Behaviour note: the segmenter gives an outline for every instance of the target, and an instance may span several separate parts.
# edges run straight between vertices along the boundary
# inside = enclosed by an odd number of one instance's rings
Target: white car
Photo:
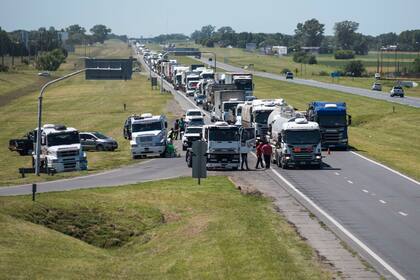
[[[196,126],[189,126],[191,127],[187,127],[182,137],[182,146],[184,151],[191,147],[193,141],[200,140],[202,131],[202,127]]]
[[[204,126],[204,117],[202,116],[191,116],[188,121],[185,122],[187,128],[188,127],[200,127]]]
[[[395,86],[391,89],[390,94],[391,97],[397,96],[402,97],[400,98],[404,97],[404,89],[400,86]]]
[[[203,115],[203,113],[198,109],[190,109],[186,111],[185,120],[185,122],[189,122],[191,118],[196,117],[202,117]]]
[[[382,87],[381,83],[377,82],[375,82],[372,86],[371,90],[372,89],[374,91],[382,91]]]

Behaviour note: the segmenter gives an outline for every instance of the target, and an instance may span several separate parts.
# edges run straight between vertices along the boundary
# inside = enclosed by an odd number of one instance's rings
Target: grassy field
[[[31,157],[22,157],[7,150],[8,139],[20,137],[28,131],[36,127],[37,98],[38,90],[27,95],[13,100],[6,105],[0,107],[0,128],[2,132],[0,136],[2,159],[0,163],[0,185],[20,184],[42,180],[49,180],[85,174],[132,163],[130,155],[128,142],[122,137],[122,126],[127,116],[133,113],[151,112],[157,115],[168,111],[167,105],[173,98],[169,95],[161,95],[157,90],[151,91],[147,77],[134,73],[132,81],[85,81],[83,75],[71,79],[49,88],[45,93],[43,123],[60,123],[77,128],[82,131],[99,131],[115,138],[119,143],[120,148],[114,152],[88,152],[89,171],[80,173],[81,172],[62,173],[55,176],[48,176],[44,175],[39,178],[31,175],[22,180],[17,172],[18,167],[27,167],[31,165]],[[99,57],[117,56],[124,57],[129,56],[129,51],[124,43],[116,41],[111,41],[102,46],[95,47],[92,51]],[[80,54],[78,49],[78,53],[70,55],[68,61],[56,75],[60,75],[69,72]],[[15,84],[19,82],[23,74],[17,73],[13,80]],[[123,103],[127,104],[127,111],[123,110]],[[169,110],[168,118],[174,118]]]
[[[255,80],[256,88],[255,95],[261,98],[283,98],[289,103],[301,110],[306,110],[308,102],[316,100],[329,101],[345,101],[349,109],[349,114],[352,115],[352,125],[349,130],[349,137],[350,145],[364,154],[401,171],[417,179],[420,179],[420,118],[419,109],[358,96],[284,82],[257,77]],[[396,110],[393,114],[393,106]]]
[[[315,253],[295,232],[294,228],[278,215],[271,206],[271,200],[257,196],[241,195],[225,177],[209,177],[199,187],[194,179],[186,178],[154,182],[114,188],[104,188],[56,193],[41,194],[33,204],[28,196],[0,197],[0,279],[21,278],[50,279],[246,279],[283,279],[288,280],[331,279],[332,275],[318,261]]]
[[[325,72],[329,75],[332,71],[341,70],[349,60],[338,60],[334,59],[333,55],[317,55],[318,64],[314,65],[302,65],[294,62],[291,56],[280,57],[263,55],[256,53],[247,52],[241,49],[234,48],[230,49],[226,48],[201,48],[201,50],[215,52],[217,56],[217,61],[226,63],[240,67],[248,66],[252,64],[254,65],[247,70],[275,73],[280,75],[285,67],[293,72],[298,71],[297,77],[316,80],[331,83],[339,83],[345,85],[370,89],[374,81],[372,74],[372,78],[351,78],[343,77],[338,80],[336,79],[332,80],[329,76],[320,75],[320,72]],[[376,53],[370,53],[369,55],[363,56],[358,56],[354,59],[362,60],[365,65],[368,72],[371,73],[376,73]],[[394,60],[393,55],[389,54],[384,57],[384,62],[390,65],[389,71],[394,71]],[[406,89],[406,95],[420,97],[420,87]],[[400,65],[407,63],[415,58],[417,54],[412,53],[404,55]],[[384,82],[384,94],[389,92],[390,88],[396,83],[392,81]],[[384,63],[384,72],[388,69]],[[204,55],[207,57],[212,55]]]

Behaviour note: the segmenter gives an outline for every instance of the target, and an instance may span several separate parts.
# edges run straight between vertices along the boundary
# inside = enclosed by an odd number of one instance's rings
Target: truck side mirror
[[[352,116],[350,115],[348,115],[348,126],[350,126],[352,122]]]

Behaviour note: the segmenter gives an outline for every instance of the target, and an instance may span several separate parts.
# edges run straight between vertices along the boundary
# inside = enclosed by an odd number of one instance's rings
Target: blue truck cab
[[[346,102],[325,102],[315,101],[310,103],[307,112],[307,117],[309,121],[313,121],[318,123],[321,131],[322,139],[322,147],[326,149],[330,148],[347,149],[348,145],[348,133],[347,129],[351,122],[351,116],[347,114]]]

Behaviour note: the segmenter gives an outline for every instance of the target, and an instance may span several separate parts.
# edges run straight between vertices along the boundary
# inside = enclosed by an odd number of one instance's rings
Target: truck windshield
[[[250,79],[239,79],[235,80],[235,85],[236,85],[238,90],[252,90],[253,86],[252,84],[252,80]]]
[[[239,141],[239,134],[238,129],[211,129],[209,132],[209,140],[212,141]]]
[[[192,128],[187,128],[186,132],[184,133],[189,134],[198,134],[202,132],[202,128],[198,127],[190,127]]]
[[[138,132],[152,131],[157,130],[161,130],[162,128],[162,124],[159,120],[159,122],[139,123],[132,124],[132,131],[133,133]]]
[[[201,74],[203,80],[204,78],[205,80],[208,79],[214,79],[214,74],[212,73],[210,74]]]
[[[319,122],[320,126],[329,127],[342,127],[347,125],[346,118],[346,116],[344,115],[327,115],[325,116],[318,116],[318,124]]]
[[[234,113],[235,109],[239,103],[234,103],[228,102],[230,103],[224,103],[224,112],[229,112],[229,110],[232,110]]]
[[[266,111],[260,111],[255,112],[255,122],[259,124],[267,124],[268,118],[272,111],[273,110],[268,110]]]
[[[201,111],[190,111],[185,115],[190,116],[201,116],[202,115]]]
[[[290,130],[285,132],[283,136],[284,140],[285,143],[290,144],[317,144],[321,141],[321,136],[319,130]]]
[[[50,134],[47,137],[48,146],[55,146],[64,145],[79,144],[80,142],[79,134],[76,130],[72,132],[66,132]]]

